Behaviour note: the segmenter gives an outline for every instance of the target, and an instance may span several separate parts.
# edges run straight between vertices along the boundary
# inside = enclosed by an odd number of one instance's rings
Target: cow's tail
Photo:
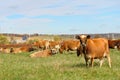
[[[107,39],[106,44],[106,49],[107,57],[109,65],[110,69],[111,68],[111,64],[110,51],[108,41]]]

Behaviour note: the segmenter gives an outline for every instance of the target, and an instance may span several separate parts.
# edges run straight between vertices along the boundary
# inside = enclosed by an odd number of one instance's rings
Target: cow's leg
[[[91,67],[93,67],[94,62],[94,58],[91,58]]]
[[[110,55],[107,55],[108,62],[109,64],[110,69],[111,67],[111,62]]]
[[[90,59],[86,58],[85,59],[86,63],[86,67],[90,67],[89,66],[88,60]]]
[[[100,61],[100,69],[103,63],[103,58],[101,58]]]
[[[86,63],[86,67],[88,67],[89,66],[88,61],[89,60],[84,54],[84,58]]]

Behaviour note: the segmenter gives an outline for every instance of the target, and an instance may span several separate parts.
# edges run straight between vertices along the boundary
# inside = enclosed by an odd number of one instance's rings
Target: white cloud
[[[15,33],[37,33],[41,32],[39,33],[43,32],[47,32],[48,31],[50,27],[48,26],[50,22],[51,23],[55,21],[50,19],[45,18],[41,19],[42,18],[38,19],[40,18],[37,19],[29,18],[30,19],[26,18],[21,18],[19,19],[13,19],[9,20],[9,19],[0,20],[1,24],[0,22],[0,27],[1,31],[0,32]]]
[[[113,11],[114,10],[119,10],[120,5],[120,0],[0,0],[0,25],[5,27],[5,28],[9,30],[11,28],[6,28],[12,26],[13,28],[16,27],[27,27],[27,29],[30,25],[31,27],[38,26],[47,26],[48,29],[49,22],[50,23],[55,22],[55,20],[45,17],[47,18],[30,18],[35,16],[50,15],[56,16],[67,15],[95,15],[104,13]],[[107,18],[112,19],[112,16],[110,15],[100,15],[95,17],[97,18],[96,20],[98,20],[99,17],[100,20],[104,20],[104,18]],[[24,16],[22,18],[14,19],[8,19],[7,15],[8,16],[15,15],[15,14],[19,14]],[[77,29],[71,28],[71,31],[72,29],[75,33],[77,31],[78,33]],[[115,21],[119,22],[119,19],[117,17],[113,20],[118,19]],[[98,25],[103,24],[105,23],[101,23]],[[61,24],[56,24],[59,25]],[[106,22],[105,24],[107,24]],[[44,30],[45,32],[45,29]]]
[[[40,24],[38,25],[46,23],[54,22],[54,20],[46,19],[48,18],[38,19],[30,19],[26,18],[23,18],[19,19],[13,19],[9,20],[9,19],[2,20],[3,26],[5,22],[5,26],[4,27],[10,26],[14,26],[19,27],[17,26],[24,27],[30,26],[34,25],[36,25]],[[7,22],[7,26],[6,24]]]
[[[52,1],[48,0],[21,0],[20,1],[14,0],[4,0],[0,1],[0,14],[7,16],[5,15],[10,15],[14,13],[20,13],[26,15],[32,16],[37,15],[45,15],[43,14],[52,15],[65,15],[72,14],[70,15],[78,14],[76,15],[82,14],[97,13],[97,11],[100,12],[97,10],[101,9],[114,7],[119,6],[120,2],[120,1],[116,0],[90,0],[92,1],[86,0],[50,0]],[[86,6],[83,6],[84,5]],[[50,7],[51,6],[53,7]]]

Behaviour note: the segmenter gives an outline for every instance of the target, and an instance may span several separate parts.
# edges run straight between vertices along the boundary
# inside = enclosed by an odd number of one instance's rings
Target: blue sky
[[[120,33],[120,0],[0,0],[0,33],[14,33],[25,34],[23,33],[31,34],[35,33],[44,34],[72,34],[99,33]]]

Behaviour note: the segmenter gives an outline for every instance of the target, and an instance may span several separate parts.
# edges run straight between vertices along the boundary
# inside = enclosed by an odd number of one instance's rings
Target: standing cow
[[[44,50],[49,48],[49,41],[47,40],[40,40],[35,42],[34,41],[33,45],[36,46],[36,47]]]
[[[77,49],[80,45],[80,44],[79,40],[63,40],[65,41],[61,42],[60,49],[59,48],[60,53],[63,53],[63,51],[71,51],[69,50],[73,51],[77,50]]]
[[[116,47],[117,49],[118,40],[108,40],[109,48],[115,49]]]
[[[76,38],[80,40],[82,52],[84,54],[84,57],[86,62],[86,66],[90,66],[89,65],[88,61],[91,60],[91,66],[93,67],[94,58],[95,59],[99,59],[100,61],[100,68],[102,65],[104,56],[105,57],[107,57],[109,64],[110,69],[111,67],[111,61],[109,51],[108,40],[104,38],[98,38],[92,39],[91,40],[90,35],[77,35]],[[77,52],[78,57],[81,52]]]

